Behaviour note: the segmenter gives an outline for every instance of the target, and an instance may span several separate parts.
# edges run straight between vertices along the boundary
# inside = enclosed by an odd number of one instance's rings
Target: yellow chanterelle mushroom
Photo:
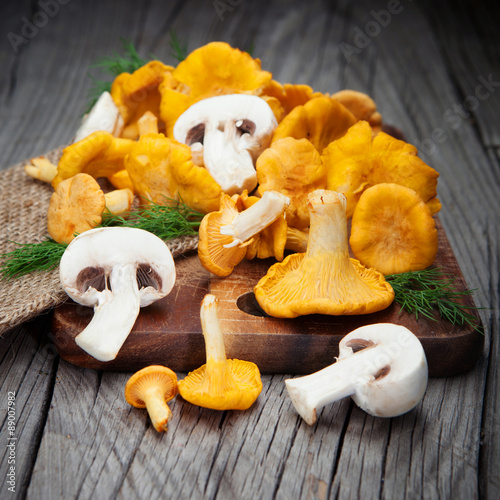
[[[289,318],[310,314],[348,315],[365,314],[381,310],[390,305],[394,298],[394,292],[391,286],[380,272],[365,267],[356,260],[349,257],[347,234],[346,203],[344,194],[326,190],[316,190],[308,195],[308,204],[311,223],[306,253],[290,254],[282,263],[274,264],[254,288],[255,296],[262,309],[271,316]]]
[[[127,213],[131,208],[134,197],[133,192],[126,188],[112,191],[105,194],[101,189],[97,181],[91,175],[81,173],[59,182],[51,197],[47,214],[47,228],[50,236],[59,243],[70,243],[76,235],[96,227],[102,222],[102,216],[105,210],[116,215]]]
[[[159,365],[153,365],[142,369],[135,373],[128,381],[125,387],[125,397],[127,402],[131,405],[137,408],[146,408],[154,428],[159,432],[163,432],[168,430],[168,423],[172,417],[172,412],[166,403],[175,397],[177,393],[177,376],[173,371],[166,367]]]
[[[265,192],[263,196],[250,204],[245,210],[239,212],[236,202],[226,194],[222,194],[220,207],[219,211],[209,213],[203,218],[199,231],[198,255],[204,268],[218,276],[228,276],[239,263],[247,256],[247,249],[256,239],[260,239],[258,235],[265,229],[269,229],[268,240],[271,240],[274,255],[277,259],[282,260],[286,238],[286,223],[283,218],[283,214],[289,203],[289,198],[278,192],[270,190]],[[259,249],[252,246],[250,258],[256,257]],[[241,204],[245,207],[245,195],[241,200]],[[283,223],[270,227],[281,219]],[[264,250],[265,257],[272,256]]]
[[[179,392],[184,399],[196,405],[207,408],[219,410],[244,410],[249,408],[256,400],[262,389],[262,384],[259,369],[254,363],[235,359],[226,359],[224,341],[218,318],[218,299],[213,295],[207,293],[202,302],[200,315],[203,335],[205,340],[206,354],[206,364],[192,372],[178,384]]]
[[[367,189],[361,196],[353,214],[351,230],[350,243],[354,256],[364,264],[378,270],[385,275],[422,270],[430,266],[435,259],[438,249],[438,234],[430,209],[415,191],[407,187],[391,183],[381,183]]]

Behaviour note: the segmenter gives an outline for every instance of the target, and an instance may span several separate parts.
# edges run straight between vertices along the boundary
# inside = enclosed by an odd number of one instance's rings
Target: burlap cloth
[[[39,243],[48,236],[46,218],[49,201],[54,189],[49,185],[33,179],[24,172],[25,161],[0,172],[0,254],[11,251],[17,247],[16,243]],[[0,278],[0,335],[6,331],[49,310],[66,300],[67,296],[60,285],[58,268],[51,271],[35,272],[25,276],[9,280]],[[182,254],[197,248],[198,236],[185,236],[167,242],[174,258]],[[44,155],[54,163],[58,162],[62,149],[60,148]]]

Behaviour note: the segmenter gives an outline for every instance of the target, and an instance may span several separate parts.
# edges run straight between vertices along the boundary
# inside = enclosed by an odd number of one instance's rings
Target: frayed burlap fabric
[[[24,162],[0,172],[0,255],[9,252],[17,247],[16,243],[38,243],[48,237],[46,217],[49,201],[54,189],[49,185],[33,179],[24,172]],[[51,309],[68,299],[59,282],[58,268],[51,271],[37,272],[11,280],[0,279],[0,334]],[[168,241],[167,244],[175,257],[197,248],[198,236],[187,236]],[[44,155],[54,163],[58,161],[62,148]]]

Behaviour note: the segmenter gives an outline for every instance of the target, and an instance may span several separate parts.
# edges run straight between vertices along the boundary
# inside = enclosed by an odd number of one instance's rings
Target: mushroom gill
[[[301,315],[312,314],[347,315],[371,313],[388,307],[394,299],[394,291],[381,273],[365,267],[356,260],[349,257],[347,235],[346,203],[344,195],[333,191],[317,190],[308,195],[308,206],[311,223],[308,244],[306,252],[289,255],[284,261],[271,266],[266,275],[259,281],[254,290],[259,305],[271,316],[292,318]]]

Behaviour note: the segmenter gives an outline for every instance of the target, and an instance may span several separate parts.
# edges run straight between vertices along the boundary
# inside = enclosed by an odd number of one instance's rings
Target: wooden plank
[[[123,391],[127,376],[123,374],[105,374],[72,366],[62,361],[56,374],[60,382],[56,384],[46,425],[28,490],[28,496],[40,498],[111,498],[125,474],[145,431],[144,421],[136,418],[130,418],[132,409],[124,400]]]
[[[476,127],[483,143],[487,147],[498,147],[500,143],[500,133],[495,125],[500,109],[500,73],[497,63],[500,39],[492,21],[498,18],[500,12],[497,4],[470,4],[464,3],[454,6],[441,4],[438,9],[429,2],[424,2],[421,7],[426,9],[426,13],[438,40],[448,66],[453,74],[455,84],[459,93],[459,99],[449,115],[451,125],[459,124],[457,117],[468,121]]]
[[[50,397],[57,367],[57,352],[53,345],[38,338],[46,325],[46,318],[39,318],[34,322],[29,323],[5,333],[0,342],[0,434],[2,441],[2,450],[0,454],[0,474],[3,479],[0,488],[0,497],[21,498],[25,495],[36,457],[32,450],[37,450],[43,430],[43,423],[49,410]],[[11,482],[7,483],[7,474],[12,471],[14,473],[9,478]]]

